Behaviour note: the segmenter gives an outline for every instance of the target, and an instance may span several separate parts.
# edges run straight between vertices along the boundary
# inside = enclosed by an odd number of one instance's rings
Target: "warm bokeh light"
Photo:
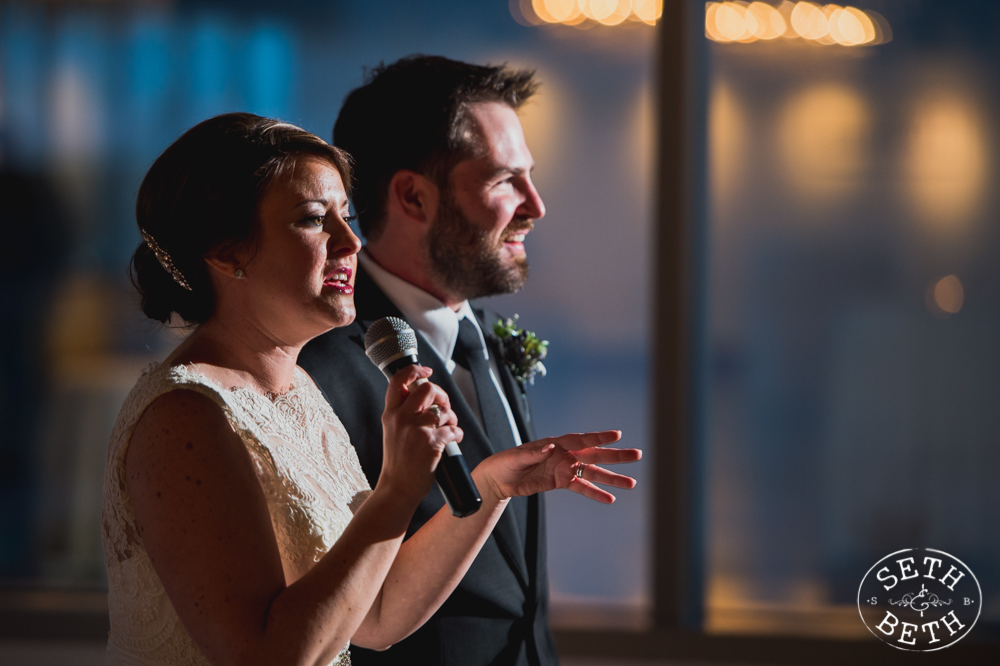
[[[981,204],[987,178],[987,157],[984,130],[978,113],[970,102],[954,94],[940,93],[917,103],[911,129],[905,168],[910,198],[919,216],[933,227],[944,229],[963,228]]]
[[[616,12],[620,0],[578,0],[578,5],[583,13],[589,18],[600,21],[609,17]]]
[[[795,5],[791,15],[791,23],[794,30],[799,36],[808,39],[817,40],[826,34],[828,27],[826,18],[819,7],[809,2],[800,2]]]
[[[828,36],[833,42],[847,46],[853,46],[862,42],[854,43],[851,39],[843,35],[840,25],[840,19],[844,12],[844,8],[836,5],[827,5],[824,9],[824,14],[827,20]],[[848,20],[849,28],[853,28],[853,25]],[[861,33],[863,39],[863,29]]]
[[[789,180],[801,194],[812,200],[816,199],[827,201],[847,194],[860,183],[867,168],[870,147],[871,113],[865,101],[854,89],[833,83],[809,88],[790,99],[779,120],[779,143],[786,172]]]
[[[662,16],[663,0],[510,0],[510,10],[515,19],[526,25],[538,25],[544,23],[566,25],[587,28],[595,25],[614,26],[622,24],[627,21],[654,25]]]
[[[768,40],[776,39],[784,34],[787,29],[787,24],[779,11],[772,5],[762,2],[751,2],[746,11],[756,20],[757,28],[753,34],[757,39]]]
[[[730,41],[721,32],[717,26],[717,14],[722,5],[718,3],[709,3],[706,9],[706,15],[705,24],[706,36],[714,41],[721,42]]]
[[[747,123],[744,110],[728,84],[719,81],[714,87],[710,96],[708,125],[710,186],[716,201],[723,206],[727,206],[734,200],[740,175],[744,172],[742,159],[746,149],[747,131]]]
[[[549,23],[556,23],[560,22],[547,10],[545,0],[531,0],[531,8],[535,16],[536,16],[544,22]],[[529,16],[527,12],[524,15]]]
[[[633,12],[638,19],[649,24],[655,24],[656,20],[662,16],[663,0],[633,0],[632,4]]]
[[[817,44],[851,46],[872,45],[888,42],[892,37],[885,19],[873,12],[866,12],[854,7],[844,7],[835,4],[821,5],[809,2],[792,3],[785,0],[778,6],[763,2],[706,2],[705,33],[712,41],[749,43],[760,40],[772,40],[782,36],[788,39],[804,39]]]
[[[629,119],[627,163],[633,173],[629,179],[632,184],[634,195],[644,200],[652,196],[656,171],[657,122],[653,90],[649,85],[643,85],[637,93]]]
[[[932,314],[941,317],[959,313],[964,303],[964,289],[962,283],[956,275],[948,275],[931,284],[927,292],[927,305]]]
[[[854,46],[874,41],[876,37],[876,33],[872,19],[865,13],[852,7],[838,8],[830,15],[829,24],[831,37],[839,44],[847,46]]]
[[[748,17],[745,7],[736,3],[723,3],[715,13],[715,26],[722,37],[722,41],[735,41],[752,37],[757,28],[757,22],[751,13]]]
[[[632,13],[632,4],[630,0],[603,0],[607,3],[614,5],[610,14],[597,21],[603,25],[610,26],[617,25],[627,20]],[[591,0],[591,2],[595,2],[599,0]]]
[[[568,19],[562,22],[563,25],[576,26],[581,25],[588,22],[588,17],[580,11],[575,11],[572,16]],[[592,23],[588,23],[587,26],[592,25]]]
[[[865,13],[872,21],[875,32],[875,39],[869,44],[883,44],[892,41],[892,30],[887,20],[880,14],[872,10],[866,10]]]
[[[545,22],[532,7],[532,0],[509,0],[509,7],[512,15],[517,22],[530,27],[539,25]]]
[[[540,79],[545,81],[545,86],[517,110],[525,137],[535,163],[541,172],[545,166],[559,163],[559,159],[565,159],[560,151],[565,148],[569,140],[565,134],[567,130],[565,120],[570,114],[566,90],[560,78],[555,72],[539,70],[538,75]],[[532,68],[534,64],[528,61],[520,62],[516,58],[506,60],[509,66],[517,68]]]
[[[577,0],[543,0],[545,8],[550,16],[558,22],[562,22],[569,21],[577,17],[580,11]]]

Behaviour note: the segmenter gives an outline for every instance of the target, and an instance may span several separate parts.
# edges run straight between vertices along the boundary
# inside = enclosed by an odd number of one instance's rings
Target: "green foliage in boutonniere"
[[[512,372],[514,376],[522,385],[526,382],[533,385],[535,375],[546,376],[546,369],[542,361],[547,355],[548,341],[541,340],[532,332],[520,329],[516,326],[518,315],[504,320],[498,320],[493,327],[493,331],[500,341],[503,359]]]

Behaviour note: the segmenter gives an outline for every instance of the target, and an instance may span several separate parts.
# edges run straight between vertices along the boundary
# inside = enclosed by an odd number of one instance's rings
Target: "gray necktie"
[[[509,419],[498,391],[491,377],[489,361],[484,357],[483,347],[480,335],[473,323],[466,317],[460,321],[458,340],[452,358],[455,363],[469,371],[473,377],[484,428],[494,451],[498,452],[516,446]],[[507,511],[517,524],[519,536],[523,541],[528,523],[528,503],[526,497],[516,497],[511,499]],[[519,545],[524,548],[524,541]]]
[[[473,378],[484,428],[495,451],[499,451],[516,446],[508,417],[500,396],[491,377],[489,363],[484,356],[483,348],[480,335],[473,323],[466,317],[460,321],[458,340],[452,358],[455,363],[469,371]]]

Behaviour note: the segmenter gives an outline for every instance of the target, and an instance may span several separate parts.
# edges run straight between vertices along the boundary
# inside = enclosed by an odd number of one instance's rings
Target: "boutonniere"
[[[503,360],[512,372],[514,376],[522,385],[526,382],[532,385],[536,374],[545,377],[546,369],[542,361],[546,356],[549,342],[538,338],[534,332],[522,330],[516,326],[518,315],[504,320],[498,320],[493,326],[493,331],[500,341],[502,356]]]

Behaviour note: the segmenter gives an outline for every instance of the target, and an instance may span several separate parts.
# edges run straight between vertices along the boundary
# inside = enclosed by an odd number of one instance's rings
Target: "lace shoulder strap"
[[[226,418],[249,450],[256,466],[274,469],[274,462],[269,451],[261,443],[264,439],[253,420],[244,417],[244,410],[240,408],[230,392],[223,389],[202,374],[184,366],[165,367],[154,364],[146,368],[124,402],[113,430],[107,453],[104,484],[103,521],[105,555],[110,565],[113,560],[120,562],[133,556],[133,547],[140,542],[128,496],[125,473],[125,459],[129,442],[135,426],[149,405],[164,393],[179,389],[192,390],[206,396],[219,406]]]

